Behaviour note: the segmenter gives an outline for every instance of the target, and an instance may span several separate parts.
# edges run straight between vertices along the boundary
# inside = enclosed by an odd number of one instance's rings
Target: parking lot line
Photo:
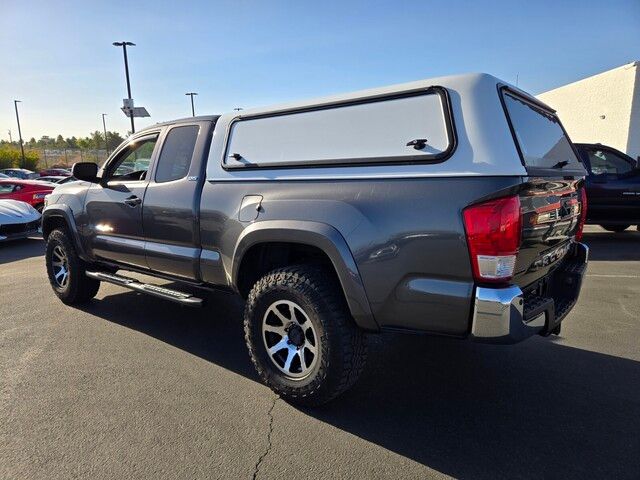
[[[608,274],[588,274],[585,276],[590,277],[594,277],[613,278],[640,278],[640,275],[628,275]]]

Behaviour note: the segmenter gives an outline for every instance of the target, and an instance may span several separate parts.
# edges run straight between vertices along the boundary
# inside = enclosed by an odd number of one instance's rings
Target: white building
[[[640,61],[628,64],[540,94],[538,98],[556,110],[572,141],[578,143],[600,143],[611,146],[636,158],[640,155]]]

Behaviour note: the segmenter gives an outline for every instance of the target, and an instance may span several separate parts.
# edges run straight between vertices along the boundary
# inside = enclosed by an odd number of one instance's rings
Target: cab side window
[[[199,130],[197,125],[173,127],[168,133],[165,140],[158,160],[158,164],[155,179],[156,183],[162,183],[177,180],[183,178],[188,174]]]
[[[591,172],[595,175],[612,175],[617,176],[629,173],[633,168],[631,164],[623,158],[611,152],[603,150],[593,150],[589,152],[589,161],[591,168]]]
[[[108,180],[143,180],[147,174],[154,149],[157,142],[157,135],[137,139],[126,147],[109,167]]]
[[[14,191],[14,184],[7,183],[4,183],[0,184],[0,194],[6,194],[13,193]]]

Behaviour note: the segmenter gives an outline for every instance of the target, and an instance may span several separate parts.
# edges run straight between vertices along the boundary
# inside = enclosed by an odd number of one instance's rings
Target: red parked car
[[[61,168],[51,168],[40,171],[39,174],[41,177],[48,176],[71,176],[71,174],[70,170]]]
[[[55,184],[33,180],[24,180],[11,178],[13,179],[0,179],[0,199],[9,199],[21,201],[28,203],[41,213],[44,207],[44,198],[55,188]]]

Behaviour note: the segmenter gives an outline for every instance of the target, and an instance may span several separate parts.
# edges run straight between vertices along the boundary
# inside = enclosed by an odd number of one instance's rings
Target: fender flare
[[[79,257],[84,261],[88,261],[89,259],[83,246],[80,240],[79,234],[73,213],[71,209],[68,205],[60,204],[46,207],[42,214],[42,227],[43,235],[46,238],[47,227],[46,227],[48,220],[55,218],[62,218],[66,225],[71,235],[71,239],[73,242]]]
[[[355,261],[346,241],[337,229],[327,224],[309,221],[268,220],[254,223],[243,230],[236,243],[232,258],[231,281],[233,286],[237,285],[239,270],[243,257],[251,247],[261,243],[278,242],[303,244],[319,248],[328,256],[337,274],[349,308],[354,320],[359,327],[369,331],[379,331],[379,326],[376,322],[370,307],[363,283]]]

